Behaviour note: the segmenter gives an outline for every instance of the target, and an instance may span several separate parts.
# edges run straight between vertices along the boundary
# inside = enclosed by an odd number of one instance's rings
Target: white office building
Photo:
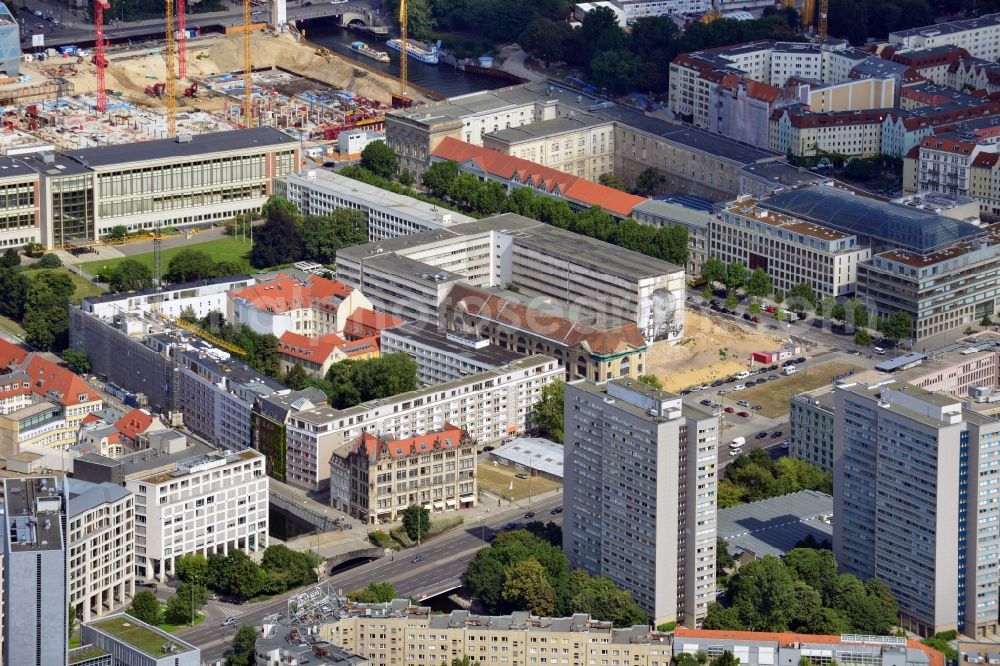
[[[134,553],[135,535],[134,498],[130,490],[109,482],[97,484],[70,478],[67,482],[69,495],[68,510],[70,551],[69,556],[69,606],[84,623],[125,604],[134,596]]]
[[[889,33],[888,42],[902,51],[922,50],[947,45],[965,48],[973,57],[995,63],[1000,57],[1000,14],[990,14],[974,18],[960,20],[913,28]]]
[[[417,364],[417,378],[422,386],[431,386],[455,380],[492,369],[523,358],[523,354],[491,344],[490,340],[455,331],[444,331],[428,325],[418,324],[407,324],[383,330],[380,335],[380,350],[382,354],[407,353]]]
[[[585,379],[565,385],[564,501],[563,548],[573,567],[580,567],[595,575],[607,575],[659,623],[673,621],[692,627],[699,626],[715,596],[717,450],[719,434],[718,418],[711,412],[684,406],[680,398],[635,380],[617,379],[600,385]]]

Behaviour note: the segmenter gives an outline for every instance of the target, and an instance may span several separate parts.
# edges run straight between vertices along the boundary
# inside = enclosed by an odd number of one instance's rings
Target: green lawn
[[[98,629],[105,632],[151,656],[158,656],[162,654],[161,650],[166,641],[163,635],[147,628],[128,616],[120,616],[95,623]]]
[[[162,267],[165,272],[171,258],[183,250],[198,250],[208,253],[217,261],[246,261],[251,245],[245,240],[227,236],[219,239],[202,242],[193,242],[184,245],[163,250],[162,257]],[[91,261],[80,264],[80,268],[91,275],[96,275],[106,268],[112,268],[125,259],[133,259],[147,266],[152,270],[154,265],[154,257],[152,252],[132,256],[106,260]]]
[[[799,369],[795,375],[783,376],[778,380],[737,393],[732,393],[733,399],[744,399],[761,406],[760,414],[770,418],[775,418],[789,412],[789,395],[814,389],[830,383],[833,378],[851,370],[860,371],[864,369],[854,365],[835,362],[830,362],[812,367]]]
[[[22,273],[30,279],[44,272],[60,272],[68,274],[74,285],[74,293],[72,299],[73,303],[78,303],[84,298],[103,294],[104,290],[98,285],[75,273],[70,272],[67,268],[58,268],[56,269],[27,270]]]
[[[156,626],[160,629],[168,633],[174,633],[181,629],[189,628],[189,625],[185,623],[176,625],[164,622]],[[196,616],[192,626],[199,626],[205,619],[205,613],[201,613]]]

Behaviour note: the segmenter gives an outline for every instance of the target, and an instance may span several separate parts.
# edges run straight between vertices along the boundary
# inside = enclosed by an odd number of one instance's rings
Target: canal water
[[[315,19],[302,22],[301,26],[305,31],[306,39],[329,49],[347,58],[384,72],[392,76],[398,76],[400,53],[388,48],[384,43],[390,36],[379,36],[366,33],[349,31],[337,26],[332,19]],[[510,86],[510,82],[490,77],[465,73],[445,64],[430,65],[411,58],[409,62],[408,75],[410,82],[446,97],[450,97],[485,90]],[[353,52],[350,48],[350,43],[361,40],[376,50],[388,52],[390,63],[383,63]]]

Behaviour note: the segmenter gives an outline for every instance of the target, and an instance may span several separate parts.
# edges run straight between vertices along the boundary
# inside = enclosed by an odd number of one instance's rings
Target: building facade
[[[826,386],[811,391],[795,394],[790,397],[788,453],[791,457],[806,461],[819,467],[828,472],[833,472],[833,461],[834,397],[832,387]]]
[[[284,391],[265,397],[258,397],[252,413],[253,448],[264,455],[267,474],[281,481],[286,481],[287,441],[286,425],[294,412],[311,410],[316,406],[327,405],[327,397],[321,390],[313,388],[308,388],[298,391]]]
[[[1000,421],[963,409],[960,399],[891,381],[881,383],[844,385],[836,388],[834,414],[834,551],[841,570],[864,579],[876,577],[887,585],[899,603],[902,628],[926,636],[954,628],[974,638],[997,634],[998,589],[995,554],[1000,546],[1000,537],[993,528],[1000,510],[991,500],[992,482],[1000,450]]]
[[[542,388],[562,377],[563,370],[556,361],[548,357],[535,355],[527,357],[506,366],[451,382],[417,390],[343,409],[323,407],[299,411],[289,416],[287,427],[287,482],[302,487],[321,489],[329,483],[331,465],[342,464],[351,447],[364,432],[404,439],[420,433],[443,428],[447,422],[460,428],[481,445],[494,444],[507,437],[526,432],[534,405],[541,399]],[[331,506],[345,512],[350,504],[349,486],[330,487]]]
[[[699,276],[705,261],[709,257],[710,247],[711,223],[714,215],[707,210],[691,208],[678,203],[673,203],[650,198],[633,208],[632,216],[637,222],[657,227],[676,225],[685,228],[688,238],[688,259],[685,269],[688,276]]]
[[[405,353],[417,363],[417,380],[423,386],[430,386],[456,380],[466,376],[483,372],[499,367],[523,357],[523,355],[492,344],[489,339],[477,337],[453,331],[446,331],[419,324],[407,324],[382,331],[380,338],[380,348],[382,354]]]
[[[775,288],[786,292],[801,282],[809,284],[817,295],[837,297],[853,293],[856,286],[858,266],[872,256],[870,249],[861,247],[856,236],[758,207],[757,202],[747,197],[741,197],[732,205],[722,209],[712,221],[710,254],[726,263],[741,261],[749,270],[762,269],[772,278]]]
[[[1000,14],[989,14],[980,17],[941,23],[889,33],[888,40],[890,44],[898,46],[900,51],[913,50],[920,50],[949,45],[963,48],[974,57],[995,63],[1000,57]]]
[[[4,663],[9,665],[42,666],[65,666],[67,662],[66,642],[68,597],[67,580],[66,488],[62,479],[43,477],[9,478],[3,480],[3,500],[4,612]]]
[[[444,428],[401,440],[364,433],[344,460],[331,463],[331,487],[349,485],[350,492],[349,514],[370,524],[391,523],[401,519],[404,511],[411,505],[418,504],[435,514],[470,508],[477,506],[478,496],[476,475],[477,457],[476,443],[459,428],[446,424]]]
[[[483,136],[482,147],[596,182],[602,174],[614,172],[614,134],[612,121],[584,114],[562,117],[499,130]]]
[[[71,610],[84,622],[90,621],[92,616],[101,617],[108,611],[126,604],[134,595],[135,506],[133,494],[121,486],[110,483],[95,484],[76,479],[69,479],[68,525],[70,549],[69,558],[69,602]]]
[[[565,385],[564,506],[563,548],[573,567],[580,567],[595,575],[607,575],[658,622],[675,621],[691,626],[699,626],[715,596],[716,494],[719,423],[715,415],[683,406],[680,398],[638,382],[620,379],[601,384],[583,381]]]

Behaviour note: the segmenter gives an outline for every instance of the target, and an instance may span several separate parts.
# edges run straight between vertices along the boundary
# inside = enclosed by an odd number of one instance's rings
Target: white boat
[[[421,42],[413,40],[408,40],[407,49],[409,56],[421,62],[429,64],[438,64],[439,60],[437,46],[433,45],[427,45]],[[390,39],[385,43],[388,47],[398,52],[401,51],[400,39]]]
[[[390,59],[387,53],[383,51],[377,51],[361,41],[356,41],[351,44],[352,51],[376,60],[382,62],[389,62]]]

